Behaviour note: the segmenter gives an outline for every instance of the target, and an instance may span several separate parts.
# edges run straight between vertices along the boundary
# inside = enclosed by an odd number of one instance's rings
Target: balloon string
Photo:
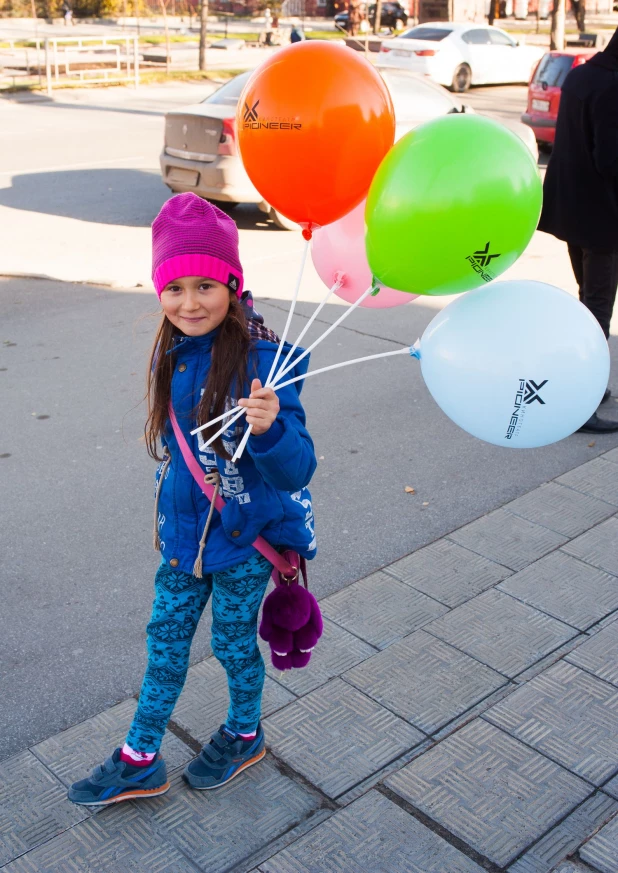
[[[252,431],[252,425],[249,425],[245,432],[241,441],[234,454],[232,458],[232,463],[234,463],[242,454],[245,448],[247,442]],[[246,412],[246,408],[242,410]]]
[[[288,373],[319,344],[340,324],[371,294],[374,289],[372,285],[352,304],[348,307],[340,317],[298,357],[290,364],[285,369],[282,367],[277,374],[275,379],[272,384],[273,387],[282,378]]]
[[[281,365],[279,371],[275,377],[274,382],[276,382],[279,374],[283,372],[286,365],[309,329],[325,305],[333,294],[338,292],[343,285],[343,274],[337,274],[339,277],[328,291],[311,316]]]
[[[416,357],[412,353],[413,347],[408,346],[403,348],[392,351],[362,357],[326,366],[309,372],[273,386],[275,391],[279,390],[301,380],[329,371],[354,364],[386,357],[405,354],[409,356]]]
[[[341,275],[329,290],[310,318],[287,355],[281,366],[281,371],[283,369],[298,346],[300,342],[313,322],[333,293],[335,293],[343,286],[343,277],[341,273],[336,275]],[[240,406],[236,406],[195,429],[190,432],[192,436],[242,409]]]
[[[309,247],[310,235],[309,239],[305,238],[305,244],[301,260],[301,264],[298,275],[284,330],[266,382],[266,387],[271,386],[271,381],[276,369],[289,329],[294,312],[304,272]],[[242,456],[253,427],[251,423],[246,430],[241,441],[232,458],[232,464]]]
[[[303,275],[309,247],[309,241],[306,239],[301,260],[301,264],[286,323],[269,375],[266,382],[266,386],[270,386],[272,377],[276,369],[288,332],[294,311]]]
[[[415,358],[420,359],[420,354],[418,342],[413,345],[401,348],[393,351],[385,352],[346,361],[330,365],[304,374],[293,378],[283,383],[275,384],[271,387],[276,391],[302,380],[325,372],[358,363],[393,356],[406,354]],[[237,407],[240,411],[239,415],[235,416],[234,420],[247,410],[245,407]],[[197,432],[199,428],[191,433]],[[208,426],[211,422],[202,427]]]
[[[196,428],[189,433],[192,435],[194,435],[205,429],[242,409],[244,407],[237,406],[233,408],[226,411],[220,415],[215,418]]]
[[[238,412],[229,420],[213,435],[201,446],[201,450],[207,447],[230,427],[237,419],[241,417],[242,413],[247,410],[243,407],[237,407]],[[207,424],[191,432],[192,435],[205,428],[211,425],[214,422],[208,422]],[[217,421],[221,419],[221,417],[218,418],[213,421]]]

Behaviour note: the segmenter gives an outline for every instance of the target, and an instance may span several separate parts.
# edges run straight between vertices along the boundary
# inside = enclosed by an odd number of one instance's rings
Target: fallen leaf
[[[407,493],[411,493],[411,494],[415,493],[415,489],[410,486],[405,486],[404,491]]]
[[[593,441],[589,443],[588,442],[588,447],[592,448],[593,447],[597,444],[595,443],[597,442]]]

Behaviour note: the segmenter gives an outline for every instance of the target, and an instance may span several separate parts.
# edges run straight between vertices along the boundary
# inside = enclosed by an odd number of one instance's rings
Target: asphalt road
[[[0,760],[137,692],[145,664],[145,635],[157,558],[151,547],[152,465],[140,440],[144,414],[142,398],[146,357],[155,327],[156,298],[146,289],[109,288],[59,281],[0,278],[1,365],[3,425],[0,435],[0,543],[3,558],[0,573]],[[310,569],[311,584],[318,597],[330,593],[617,444],[618,435],[597,439],[577,434],[554,446],[523,453],[489,446],[461,432],[442,414],[426,391],[416,361],[398,357],[337,371],[309,381],[303,395],[320,462],[313,484],[320,554]],[[118,264],[118,252],[128,235],[127,261],[147,259],[148,226],[166,195],[156,172],[162,102],[145,93],[123,113],[119,107],[102,109],[86,91],[74,105],[0,103],[0,112],[9,111],[20,135],[5,138],[2,124],[0,215],[4,245],[0,253],[0,273],[12,257],[41,265],[49,275],[92,262]],[[298,234],[275,231],[248,208],[238,214],[244,259],[269,325],[281,330],[300,246]],[[402,310],[357,311],[315,351],[314,366],[393,349],[416,339],[435,313],[435,301],[416,301]],[[523,267],[533,279],[543,275],[549,241],[539,237]],[[308,301],[321,293],[316,276],[308,271],[297,325],[314,309]],[[197,633],[191,659],[198,660],[210,653],[207,620]],[[504,88],[471,93],[470,100],[491,99],[504,112]],[[323,322],[331,322],[342,312],[339,304],[325,307]],[[170,103],[186,101],[186,94],[170,88]],[[551,250],[551,258],[562,258],[562,249]],[[124,165],[100,164],[126,158]]]

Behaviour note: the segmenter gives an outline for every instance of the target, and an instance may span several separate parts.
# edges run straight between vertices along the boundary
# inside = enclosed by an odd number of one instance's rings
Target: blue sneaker
[[[137,767],[120,760],[120,747],[117,747],[110,757],[93,769],[90,777],[74,783],[68,791],[68,799],[77,804],[91,806],[105,806],[127,800],[151,797],[166,793],[170,787],[166,771],[166,764],[159,753],[150,765]]]
[[[260,722],[255,739],[246,741],[223,725],[212,735],[209,743],[202,748],[199,756],[188,764],[183,773],[183,779],[194,789],[204,790],[217,788],[227,783],[242,771],[264,758],[266,751],[264,733]]]

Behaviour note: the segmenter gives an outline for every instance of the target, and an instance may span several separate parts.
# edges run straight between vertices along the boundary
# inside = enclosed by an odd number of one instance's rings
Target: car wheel
[[[269,216],[277,227],[284,230],[299,230],[299,225],[284,216],[272,207]]]
[[[451,90],[458,93],[462,93],[467,91],[471,84],[471,80],[472,76],[470,67],[466,64],[461,64],[456,69],[452,80]]]

